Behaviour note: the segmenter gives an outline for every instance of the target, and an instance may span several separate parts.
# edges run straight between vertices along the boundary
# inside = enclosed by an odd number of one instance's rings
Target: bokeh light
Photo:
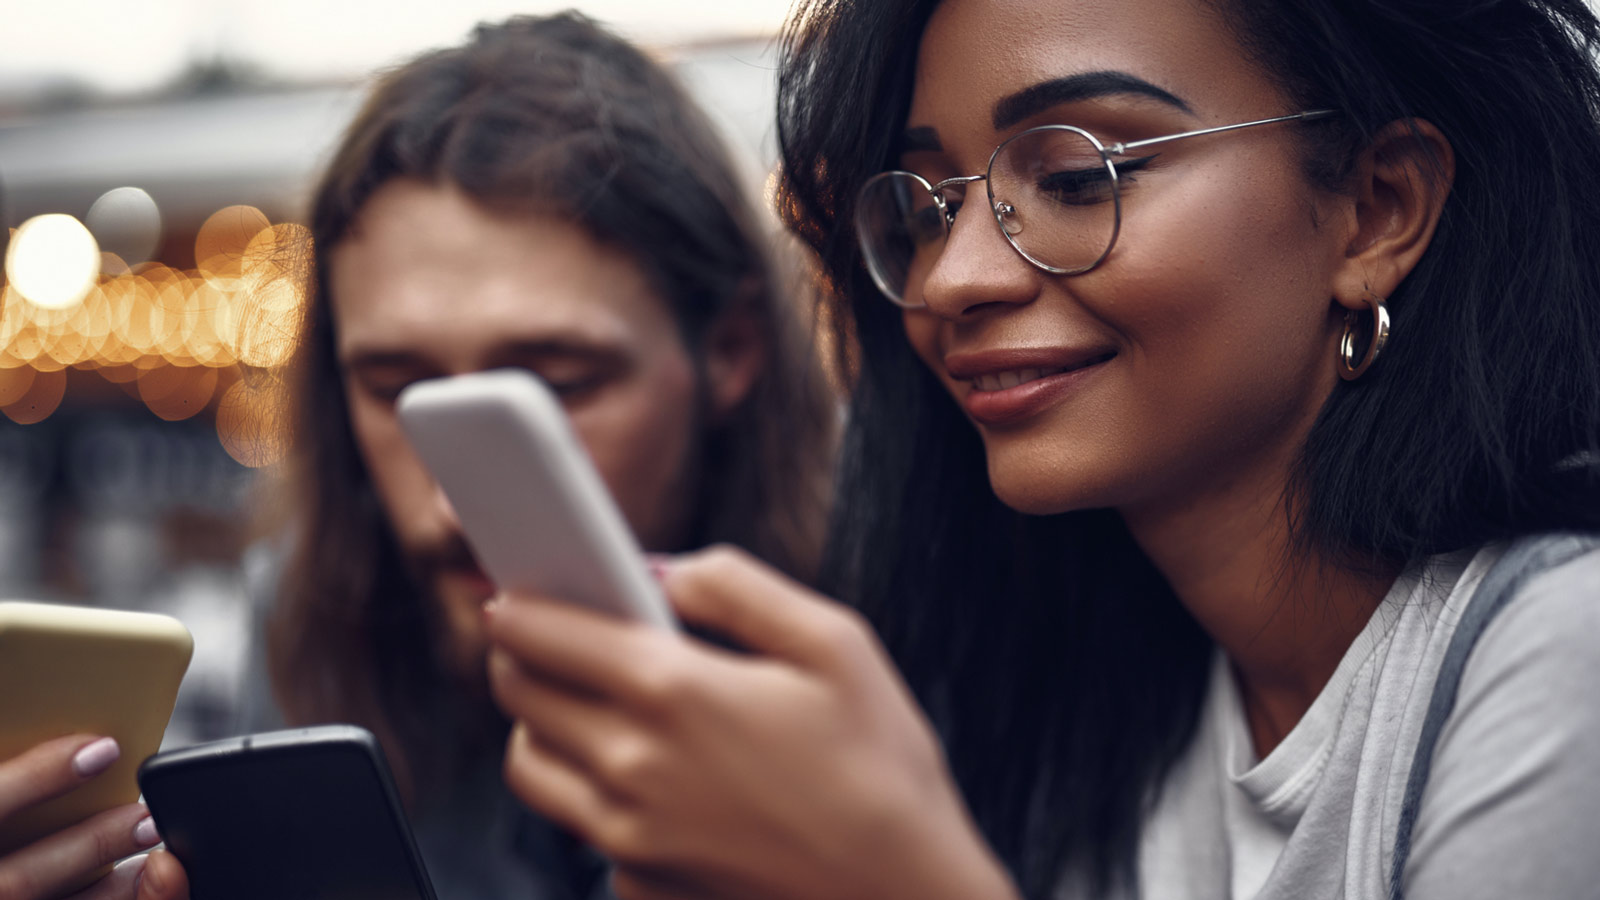
[[[217,433],[222,446],[235,460],[248,467],[259,468],[277,463],[287,455],[289,441],[287,393],[281,378],[268,376],[242,377],[228,388],[219,402],[217,410]]]
[[[70,368],[92,371],[163,420],[177,421],[214,411],[218,440],[234,459],[252,468],[272,465],[283,459],[289,447],[283,369],[294,357],[305,315],[311,259],[310,231],[298,224],[273,224],[257,208],[228,206],[209,217],[196,235],[196,268],[182,270],[144,259],[152,252],[114,234],[117,214],[131,221],[152,211],[142,190],[120,189],[102,196],[89,216],[106,239],[104,251],[70,216],[42,217],[25,224],[34,238],[13,230],[6,272],[22,264],[24,280],[0,281],[0,412],[18,423],[42,422],[62,404]],[[89,274],[71,303],[42,303],[24,292],[29,261],[14,256],[19,248],[36,258],[29,246],[65,247],[62,239],[40,240],[69,232],[78,235],[77,267]],[[51,288],[40,295],[58,299],[65,291]]]
[[[11,288],[37,306],[49,309],[63,309],[79,302],[94,287],[100,271],[100,250],[89,230],[74,217],[62,214],[47,214],[32,218],[22,224],[13,235],[6,253],[5,270]]]
[[[218,382],[218,372],[215,368],[163,366],[143,372],[138,380],[138,392],[152,413],[166,421],[177,421],[189,418],[206,408],[215,393]]]
[[[22,398],[31,387],[37,375],[37,370],[27,365],[17,365],[0,369],[0,407],[9,406]]]
[[[91,207],[85,217],[85,223],[103,250],[111,252],[132,263],[139,263],[150,259],[161,237],[162,219],[156,201],[145,191],[136,187],[120,187],[104,193]]]
[[[221,289],[235,288],[234,279],[239,278],[242,259],[251,241],[259,233],[270,226],[270,221],[259,209],[249,206],[237,205],[224,208],[211,215],[201,226],[196,236],[195,257],[197,268]]]
[[[53,371],[37,371],[31,383],[17,399],[0,408],[0,412],[17,424],[29,425],[42,421],[58,408],[65,394],[66,382],[66,372],[60,369]]]

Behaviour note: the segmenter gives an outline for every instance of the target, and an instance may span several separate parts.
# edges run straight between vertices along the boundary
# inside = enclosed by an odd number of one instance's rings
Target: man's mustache
[[[482,568],[462,536],[458,533],[454,533],[438,541],[412,548],[411,561],[414,567],[421,572],[434,571],[458,571],[482,574]]]

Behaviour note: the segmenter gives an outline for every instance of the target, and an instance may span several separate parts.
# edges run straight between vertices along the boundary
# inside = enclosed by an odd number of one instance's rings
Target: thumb
[[[855,658],[871,644],[871,629],[857,613],[804,587],[737,548],[719,545],[699,552],[678,556],[659,568],[663,586],[682,620],[731,638],[749,650],[808,668],[830,669]]]
[[[136,900],[189,900],[189,886],[186,872],[176,858],[166,850],[158,849],[150,852],[137,888]]]

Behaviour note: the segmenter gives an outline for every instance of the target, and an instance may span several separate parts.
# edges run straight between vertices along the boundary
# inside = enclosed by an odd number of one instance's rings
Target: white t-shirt
[[[1138,858],[1145,900],[1385,900],[1396,828],[1416,746],[1444,654],[1464,606],[1503,548],[1491,547],[1476,553],[1439,557],[1399,578],[1302,720],[1265,759],[1256,759],[1234,678],[1220,655],[1213,669],[1196,739],[1169,776],[1144,829]],[[1456,705],[1441,734],[1417,819],[1403,882],[1408,900],[1501,900],[1508,898],[1600,898],[1600,550],[1535,576],[1484,631],[1463,673]],[[1068,878],[1059,897],[1083,897]]]

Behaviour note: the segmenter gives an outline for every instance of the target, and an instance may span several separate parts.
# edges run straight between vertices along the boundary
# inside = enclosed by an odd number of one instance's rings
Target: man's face
[[[644,548],[658,550],[678,548],[692,512],[695,438],[698,427],[696,373],[669,309],[630,257],[595,242],[583,229],[558,219],[494,215],[451,187],[399,179],[380,188],[363,207],[349,235],[332,251],[330,278],[336,343],[354,436],[391,525],[416,580],[439,604],[448,626],[449,654],[460,672],[476,671],[482,664],[481,604],[494,590],[465,547],[453,509],[403,437],[393,409],[399,390],[416,380],[509,366],[526,367],[545,379],[562,399],[576,432]]]

